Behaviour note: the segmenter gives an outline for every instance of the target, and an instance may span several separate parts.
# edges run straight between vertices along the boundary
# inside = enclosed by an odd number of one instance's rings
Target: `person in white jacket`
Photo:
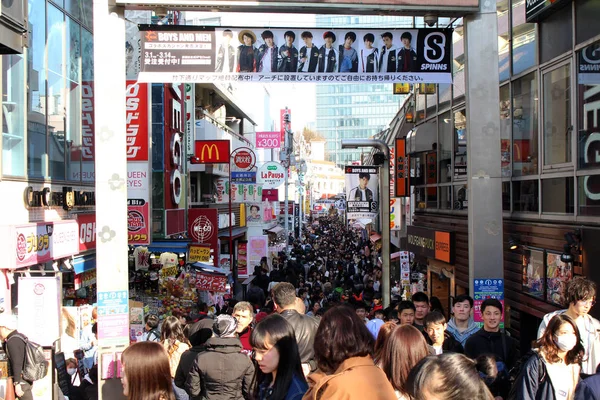
[[[568,283],[566,296],[570,304],[567,309],[559,310],[545,315],[538,330],[538,339],[542,336],[550,320],[557,314],[566,314],[574,320],[578,328],[583,346],[585,350],[585,355],[582,362],[582,373],[588,375],[596,374],[596,369],[600,361],[600,321],[589,315],[590,308],[595,304],[596,292],[596,283],[583,277],[576,277]]]

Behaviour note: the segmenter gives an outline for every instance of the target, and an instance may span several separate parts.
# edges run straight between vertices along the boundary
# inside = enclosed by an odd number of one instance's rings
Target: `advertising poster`
[[[256,202],[262,201],[262,186],[255,184],[243,184],[231,183],[231,194],[233,203]]]
[[[488,279],[482,278],[474,280],[474,309],[473,313],[474,321],[479,324],[480,327],[483,327],[483,322],[481,310],[481,305],[485,299],[498,299],[503,305],[502,317],[499,328],[504,329],[504,279]]]
[[[378,168],[373,166],[345,166],[345,178],[347,210],[347,219],[352,220],[362,218],[369,218],[373,219],[378,215],[379,207]]]
[[[275,149],[275,148],[279,149],[281,146],[281,136],[280,132],[256,132],[256,148],[271,149]]]
[[[566,306],[568,305],[566,293],[567,284],[573,277],[573,272],[571,264],[562,262],[560,258],[562,254],[547,252],[546,259],[546,277],[547,287],[546,300],[557,305]]]
[[[76,220],[62,220],[64,221],[46,222],[17,226],[13,228],[13,236],[16,241],[13,254],[16,255],[14,268],[24,267],[78,254],[80,245],[79,240],[79,227]]]
[[[256,82],[358,83],[365,82],[452,83],[451,53],[452,30],[432,28],[422,29],[342,29],[254,28],[250,29],[221,27],[180,30],[153,25],[141,25],[140,30],[142,45],[142,70],[138,78],[143,82],[229,82],[233,81]],[[276,54],[268,60],[264,54]]]
[[[98,310],[98,339],[104,343],[114,345],[125,344],[129,344],[130,334],[129,324],[130,322],[128,292],[127,290],[120,290],[116,291],[98,292],[97,296],[98,300],[97,306]]]
[[[56,277],[18,277],[18,295],[19,313],[27,318],[18,318],[18,331],[24,334],[31,340],[43,346],[52,346],[54,341],[61,336],[60,331],[61,312],[60,299],[60,280]]]
[[[213,251],[215,267],[217,266],[218,260],[218,210],[214,208],[194,208],[188,210],[188,233],[193,243],[208,244]]]
[[[253,273],[255,266],[260,266],[260,261],[262,257],[266,257],[268,253],[268,235],[258,235],[258,236],[249,237],[247,245],[248,259],[249,273]]]
[[[248,268],[247,241],[237,242],[237,253],[238,277],[248,277]]]
[[[264,221],[263,217],[265,204],[256,202],[258,203],[246,203],[246,226],[256,226],[261,225]]]
[[[523,292],[544,301],[544,252],[540,250],[527,249],[523,249],[522,265],[523,269]]]

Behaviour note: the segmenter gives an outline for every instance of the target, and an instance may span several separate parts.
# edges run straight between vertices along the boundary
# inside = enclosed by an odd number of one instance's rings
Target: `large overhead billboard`
[[[452,30],[432,28],[424,29],[344,29],[291,28],[287,29],[243,28],[141,25],[142,69],[138,80],[144,82],[185,82],[212,83],[216,82],[311,83],[367,83],[396,82],[423,83],[452,83]]]

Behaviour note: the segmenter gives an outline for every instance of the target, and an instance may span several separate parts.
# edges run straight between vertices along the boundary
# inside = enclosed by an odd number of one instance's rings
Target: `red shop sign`
[[[227,278],[224,276],[211,275],[202,273],[197,273],[196,278],[196,286],[197,290],[213,291],[218,292],[225,292],[226,288]]]

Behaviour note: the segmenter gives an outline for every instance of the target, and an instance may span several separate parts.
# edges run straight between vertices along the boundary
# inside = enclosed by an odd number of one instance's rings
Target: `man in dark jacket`
[[[520,355],[517,345],[517,341],[500,330],[500,323],[502,319],[502,312],[503,308],[501,302],[496,299],[486,299],[481,305],[481,310],[484,327],[470,337],[465,344],[465,355],[473,359],[483,354],[493,354],[498,364],[498,374],[499,378],[505,377],[508,378],[508,373],[519,359]],[[502,388],[501,393],[493,395],[499,395],[505,398],[509,388],[507,385],[500,385]]]
[[[240,342],[236,335],[237,323],[234,317],[227,315],[220,315],[214,321],[212,330],[214,335],[206,342],[206,350],[198,355],[190,371],[185,383],[185,389],[192,400],[236,400],[249,398],[254,371],[254,367],[247,355],[241,353],[242,347]]]
[[[318,325],[318,320],[305,314],[299,314],[295,309],[296,295],[295,288],[292,284],[285,282],[281,282],[274,286],[273,291],[273,299],[276,311],[290,323],[294,330],[297,342],[303,369],[306,375],[317,368],[314,358],[314,341]]]
[[[600,400],[600,372],[597,373],[579,382],[575,392],[575,396],[574,400]]]
[[[209,318],[206,318],[189,325],[188,332],[189,340],[192,347],[181,355],[180,361],[174,379],[175,385],[183,389],[185,388],[185,381],[198,355],[206,350],[206,342],[212,335],[213,320]]]
[[[7,313],[0,314],[0,338],[3,343],[3,349],[8,358],[9,376],[12,376],[16,398],[20,400],[33,400],[32,389],[32,382],[25,381],[22,377],[22,370],[24,365],[26,344],[24,336],[16,331],[16,318]]]
[[[439,311],[433,311],[428,313],[424,319],[424,335],[429,345],[431,345],[437,354],[440,354],[449,352],[464,353],[464,350],[462,346],[451,334],[446,331],[447,325],[445,318]]]

